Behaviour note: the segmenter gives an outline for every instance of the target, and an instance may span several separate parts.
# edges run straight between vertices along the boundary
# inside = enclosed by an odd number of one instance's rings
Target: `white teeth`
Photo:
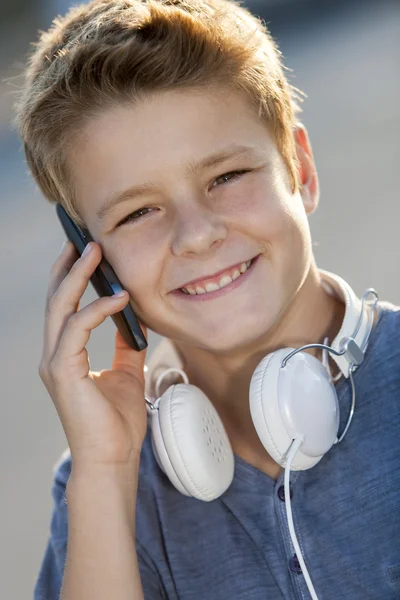
[[[222,276],[219,282],[219,284],[215,283],[207,283],[204,287],[198,286],[194,287],[192,286],[188,286],[184,288],[181,288],[184,293],[192,295],[203,294],[209,292],[215,291],[227,285],[236,279],[248,269],[251,263],[251,259],[249,261],[241,263],[239,269],[241,270],[235,269],[233,272],[232,277],[228,275]]]
[[[219,284],[219,288],[224,287],[230,283],[232,282],[232,278],[228,275],[225,275],[220,279]]]
[[[205,286],[206,291],[209,292],[215,291],[219,289],[220,287],[218,284],[214,283],[207,283]]]
[[[233,272],[232,278],[233,280],[237,279],[240,275],[241,274],[239,270],[235,269],[234,274]]]

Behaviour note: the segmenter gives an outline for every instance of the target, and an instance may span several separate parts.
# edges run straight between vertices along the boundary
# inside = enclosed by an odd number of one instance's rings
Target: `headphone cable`
[[[291,506],[290,495],[290,470],[291,464],[299,449],[304,440],[303,436],[298,436],[292,443],[288,452],[284,476],[284,488],[285,502],[288,524],[291,539],[294,547],[309,591],[311,596],[312,600],[318,600],[318,598],[314,588],[306,566],[301,552],[294,528]]]

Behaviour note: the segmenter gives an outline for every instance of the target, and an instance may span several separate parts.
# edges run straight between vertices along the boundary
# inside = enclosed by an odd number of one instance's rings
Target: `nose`
[[[176,217],[176,221],[172,247],[172,251],[176,256],[195,255],[205,254],[208,250],[219,247],[227,235],[227,228],[221,217],[217,215],[209,208],[197,202],[190,203],[188,202],[184,209],[180,209],[179,213]]]

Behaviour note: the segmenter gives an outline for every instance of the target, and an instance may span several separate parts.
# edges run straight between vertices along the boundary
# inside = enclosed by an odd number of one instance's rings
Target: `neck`
[[[343,302],[328,294],[323,287],[318,269],[313,264],[302,286],[291,303],[279,317],[265,336],[250,346],[233,350],[229,353],[216,355],[206,350],[174,341],[174,345],[181,357],[190,383],[199,387],[210,398],[217,408],[228,405],[230,412],[243,404],[248,406],[248,392],[252,375],[258,364],[267,354],[284,347],[297,348],[310,343],[322,343],[326,336],[331,342],[336,336],[342,323],[345,309]],[[306,351],[320,358],[320,352],[316,349]]]
[[[181,359],[190,383],[198,387],[206,394],[217,410],[223,422],[231,443],[233,451],[249,463],[277,479],[282,470],[265,451],[257,435],[251,418],[249,406],[249,390],[251,378],[259,362],[268,354],[282,347],[298,348],[304,345],[314,343],[322,343],[327,336],[331,343],[339,331],[344,317],[345,307],[342,301],[328,294],[321,283],[321,277],[314,263],[302,286],[288,307],[282,313],[265,336],[250,347],[236,349],[230,353],[216,355],[203,349],[174,341],[174,345]],[[321,359],[319,349],[310,349],[306,351]]]

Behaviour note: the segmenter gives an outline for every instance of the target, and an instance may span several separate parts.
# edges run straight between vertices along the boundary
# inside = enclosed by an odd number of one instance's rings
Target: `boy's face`
[[[215,352],[237,349],[265,336],[290,303],[307,275],[311,257],[311,243],[307,215],[316,205],[315,176],[311,178],[315,188],[305,183],[302,193],[292,193],[286,169],[267,128],[244,98],[227,90],[211,91],[178,90],[159,93],[131,107],[122,106],[109,109],[88,124],[70,159],[79,210],[89,230],[132,298],[136,314],[152,330],[166,337]],[[247,273],[234,280],[237,286],[229,291],[192,296],[177,290],[190,281],[208,276],[250,260],[258,257]],[[306,181],[314,166],[305,135],[298,136],[298,154],[302,167],[301,178]],[[136,196],[128,196],[100,219],[97,214],[109,199],[134,186],[139,186]],[[144,216],[118,224],[140,208]],[[218,154],[221,160],[205,162]]]

